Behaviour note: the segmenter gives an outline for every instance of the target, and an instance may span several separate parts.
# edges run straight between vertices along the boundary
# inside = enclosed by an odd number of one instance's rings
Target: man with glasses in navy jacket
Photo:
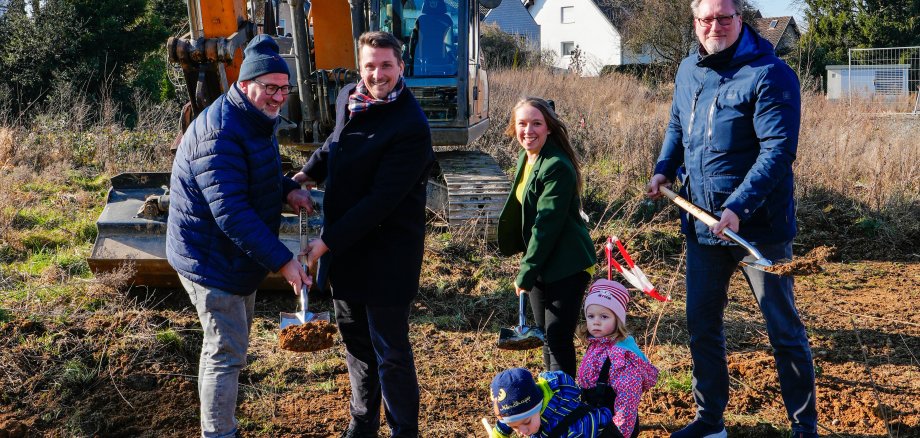
[[[682,179],[682,194],[701,207],[720,215],[719,223],[711,227],[682,214],[682,230],[687,235],[686,310],[693,367],[693,394],[698,408],[696,419],[671,437],[726,437],[723,414],[728,401],[729,387],[723,319],[730,278],[746,253],[723,234],[725,227],[740,234],[769,259],[791,258],[796,228],[792,165],[796,155],[801,113],[799,82],[793,71],[775,55],[772,45],[741,20],[742,0],[693,0],[694,29],[700,43],[698,51],[682,61],[677,74],[671,116],[653,176],[648,185],[648,196],[661,197],[659,187],[669,185],[678,177]],[[793,436],[817,436],[814,372],[812,356],[805,329],[794,303],[793,279],[744,267],[743,272],[764,316]]]

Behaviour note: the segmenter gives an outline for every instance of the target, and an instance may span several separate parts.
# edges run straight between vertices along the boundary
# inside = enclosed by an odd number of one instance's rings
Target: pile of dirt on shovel
[[[836,247],[820,246],[808,252],[805,256],[796,258],[790,262],[777,264],[769,267],[762,267],[765,271],[784,276],[808,275],[823,271],[822,264],[835,257],[837,253]]]
[[[304,324],[291,325],[283,329],[279,336],[279,345],[282,349],[295,352],[311,352],[331,348],[334,343],[334,336],[337,332],[336,326],[328,321],[322,320],[308,322]]]
[[[508,339],[499,339],[498,344],[498,348],[506,350],[510,350],[519,351],[532,349],[541,347],[545,344],[541,339],[532,337],[522,337],[524,338]]]

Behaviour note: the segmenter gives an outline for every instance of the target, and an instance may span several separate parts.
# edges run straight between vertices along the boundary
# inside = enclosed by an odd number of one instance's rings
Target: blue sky
[[[764,17],[793,15],[800,28],[804,27],[804,20],[802,10],[804,3],[802,0],[752,0],[752,3],[758,6],[761,12]]]

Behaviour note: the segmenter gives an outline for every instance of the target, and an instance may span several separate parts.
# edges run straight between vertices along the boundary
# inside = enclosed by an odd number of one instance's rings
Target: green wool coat
[[[514,191],[523,171],[527,154],[522,150],[519,156],[514,180],[515,184],[500,216],[498,227],[498,239],[499,249],[502,254],[508,256],[524,252],[520,265],[520,270],[515,283],[524,290],[532,289],[538,276],[545,282],[554,282],[586,269],[596,263],[596,253],[585,222],[580,215],[581,204],[577,187],[575,168],[561,147],[550,137],[542,148],[531,173],[524,183],[526,188],[523,197],[523,204],[517,200]]]

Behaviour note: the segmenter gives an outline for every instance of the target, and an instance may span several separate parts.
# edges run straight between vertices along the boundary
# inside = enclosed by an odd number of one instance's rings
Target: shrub
[[[539,48],[531,47],[518,36],[503,32],[496,24],[482,24],[480,42],[484,60],[484,66],[488,69],[516,69],[535,66],[541,64],[541,53]]]

